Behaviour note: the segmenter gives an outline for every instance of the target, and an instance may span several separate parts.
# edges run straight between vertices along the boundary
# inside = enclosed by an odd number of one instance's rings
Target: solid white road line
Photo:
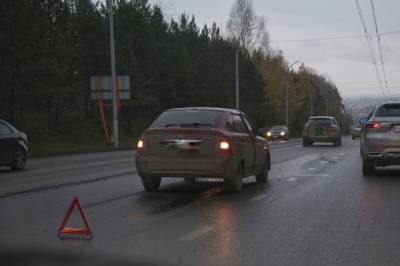
[[[328,177],[331,175],[329,174],[314,174],[310,175],[300,175],[297,177]]]
[[[31,172],[40,173],[56,171],[62,170],[66,170],[82,168],[93,166],[106,165],[117,163],[134,162],[133,158],[130,158],[126,159],[122,159],[103,161],[97,162],[93,162],[80,164],[76,164],[65,166],[60,166],[47,168],[37,169],[33,169],[28,172]]]

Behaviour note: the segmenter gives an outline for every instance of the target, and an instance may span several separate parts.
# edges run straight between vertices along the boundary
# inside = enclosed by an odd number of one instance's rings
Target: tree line
[[[261,40],[258,45],[244,46],[232,36],[224,37],[216,24],[198,26],[194,17],[183,14],[169,21],[164,16],[163,11],[158,5],[152,5],[146,0],[113,0],[117,71],[118,75],[130,75],[132,91],[130,100],[124,101],[119,116],[122,131],[137,133],[146,127],[162,111],[169,108],[188,106],[202,106],[235,107],[235,53],[239,51],[240,108],[252,118],[259,127],[266,127],[284,123],[284,88],[287,77],[289,82],[290,124],[293,133],[299,135],[309,115],[334,115],[345,127],[347,117],[342,104],[342,100],[336,86],[323,76],[303,65],[295,72],[286,73],[288,64],[281,52],[271,50],[268,46],[265,25],[261,19],[255,20],[264,32],[256,33]],[[90,130],[100,130],[99,116],[96,103],[90,100],[90,76],[110,76],[108,12],[103,3],[84,0],[0,0],[0,24],[0,77],[0,117],[17,125],[34,138],[43,138],[42,132],[50,132],[57,138],[81,137],[79,131],[88,128],[86,137],[91,138]],[[248,37],[246,43],[251,44]]]

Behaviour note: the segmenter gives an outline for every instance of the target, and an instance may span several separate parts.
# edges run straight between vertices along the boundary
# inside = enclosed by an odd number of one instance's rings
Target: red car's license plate
[[[399,133],[400,133],[400,125],[395,125],[394,128],[394,132]]]

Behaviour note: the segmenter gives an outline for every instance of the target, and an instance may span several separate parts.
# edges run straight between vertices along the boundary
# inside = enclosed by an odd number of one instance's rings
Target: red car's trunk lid
[[[215,142],[217,132],[210,128],[159,128],[155,129],[149,129],[145,135],[147,143],[147,152],[152,155],[173,156],[197,156],[212,155],[214,152],[216,147]]]

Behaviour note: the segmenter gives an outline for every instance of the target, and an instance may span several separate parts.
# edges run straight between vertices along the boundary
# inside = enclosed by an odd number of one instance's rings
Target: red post
[[[105,138],[106,144],[110,144],[110,140],[107,123],[105,116],[104,108],[104,104],[103,100],[104,96],[104,83],[103,85],[104,79],[100,79],[101,82],[98,82],[99,86],[99,90],[98,91],[99,97],[98,104],[100,112],[102,123],[103,130]],[[99,81],[99,77],[97,77],[97,81]]]

